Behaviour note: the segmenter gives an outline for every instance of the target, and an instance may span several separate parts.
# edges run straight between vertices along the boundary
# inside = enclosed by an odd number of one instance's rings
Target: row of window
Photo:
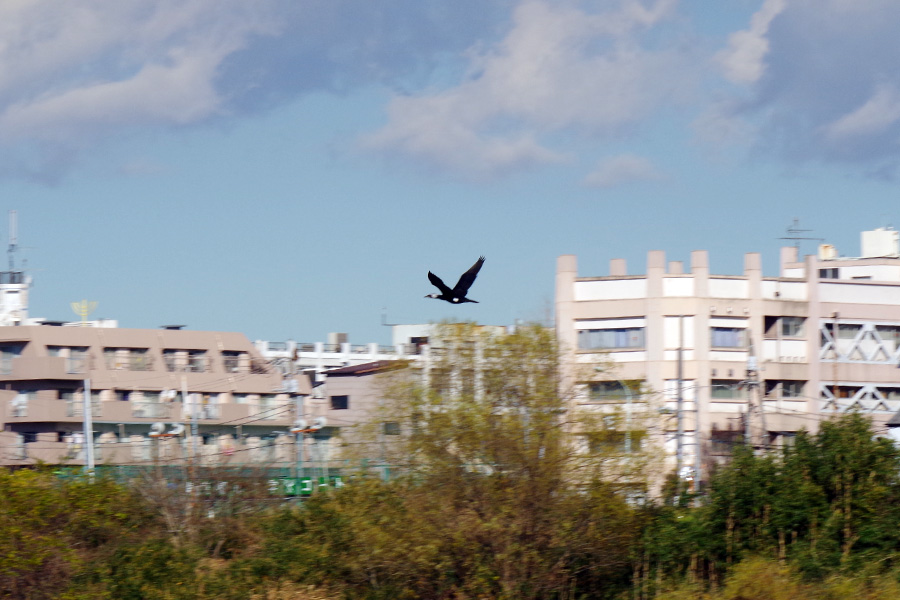
[[[104,347],[103,352],[104,368],[112,370],[148,371],[154,370],[154,357],[149,348],[117,347]],[[212,370],[212,361],[206,350],[178,349],[163,349],[162,354],[164,368],[170,372],[208,372]],[[85,362],[90,359],[89,347],[47,346],[48,356],[67,358],[71,362]],[[221,351],[222,369],[227,373],[237,373],[242,371],[241,358],[247,357],[247,353],[236,351]],[[254,361],[247,361],[242,369],[255,372],[260,368]],[[18,348],[19,354],[22,348]]]
[[[624,327],[622,328],[585,329],[578,330],[578,348],[584,350],[632,350],[645,348],[645,327]],[[714,326],[710,328],[710,344],[712,348],[742,349],[748,347],[747,328]],[[805,317],[766,317],[766,337],[778,337],[778,332],[782,338],[802,338],[804,334]]]
[[[632,381],[607,381],[593,382],[588,385],[588,396],[591,401],[597,402],[622,403],[630,399],[637,400],[643,394],[644,382],[639,380]],[[793,380],[767,380],[763,382],[765,396],[771,398],[799,398],[803,396],[805,381]],[[713,379],[710,383],[710,398],[715,399],[745,399],[747,392],[739,380]]]

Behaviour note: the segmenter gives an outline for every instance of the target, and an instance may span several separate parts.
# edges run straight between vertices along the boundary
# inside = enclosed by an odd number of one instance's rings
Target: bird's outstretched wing
[[[428,276],[429,281],[440,290],[441,294],[449,296],[453,293],[440,278],[436,275],[429,271]]]
[[[465,272],[460,278],[453,290],[453,294],[464,298],[469,289],[475,280],[485,260],[484,256],[481,256],[470,269]]]

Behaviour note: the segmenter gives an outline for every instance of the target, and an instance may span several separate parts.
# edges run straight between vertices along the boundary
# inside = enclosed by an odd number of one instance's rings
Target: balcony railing
[[[189,372],[200,373],[207,372],[208,368],[208,362],[205,356],[188,356],[184,371]]]
[[[148,355],[132,355],[128,356],[105,356],[106,369],[110,370],[148,371],[153,370],[153,357]]]
[[[81,400],[66,400],[66,417],[79,417],[84,416],[84,402]],[[102,403],[98,400],[93,400],[91,403],[91,413],[92,417],[97,417],[102,416]]]
[[[89,371],[91,364],[89,356],[79,356],[75,357],[70,357],[66,358],[65,365],[66,373],[73,374],[83,374]]]
[[[131,403],[132,407],[132,416],[136,418],[169,418],[171,411],[172,403],[148,402],[144,402],[136,401]]]
[[[203,405],[195,408],[196,414],[198,419],[219,419],[220,417],[219,405]],[[188,419],[193,418],[193,414],[192,407],[189,405],[184,407],[183,414],[183,418]]]

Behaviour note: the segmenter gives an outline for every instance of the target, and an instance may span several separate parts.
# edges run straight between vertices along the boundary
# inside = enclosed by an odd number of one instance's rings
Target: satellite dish
[[[317,417],[313,422],[310,429],[318,430],[326,426],[328,420],[324,417]]]
[[[168,434],[174,436],[179,436],[183,434],[185,430],[184,424],[180,423],[174,423]]]
[[[300,433],[308,428],[308,422],[304,419],[300,418],[295,420],[291,428],[291,433]]]
[[[163,435],[165,428],[165,424],[161,422],[156,422],[151,425],[151,429],[150,436],[153,437],[158,437]]]

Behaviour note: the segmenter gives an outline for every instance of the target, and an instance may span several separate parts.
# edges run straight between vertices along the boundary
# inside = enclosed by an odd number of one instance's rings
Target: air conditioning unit
[[[15,417],[23,417],[27,416],[27,412],[28,400],[27,396],[19,395],[10,402],[10,416]]]

